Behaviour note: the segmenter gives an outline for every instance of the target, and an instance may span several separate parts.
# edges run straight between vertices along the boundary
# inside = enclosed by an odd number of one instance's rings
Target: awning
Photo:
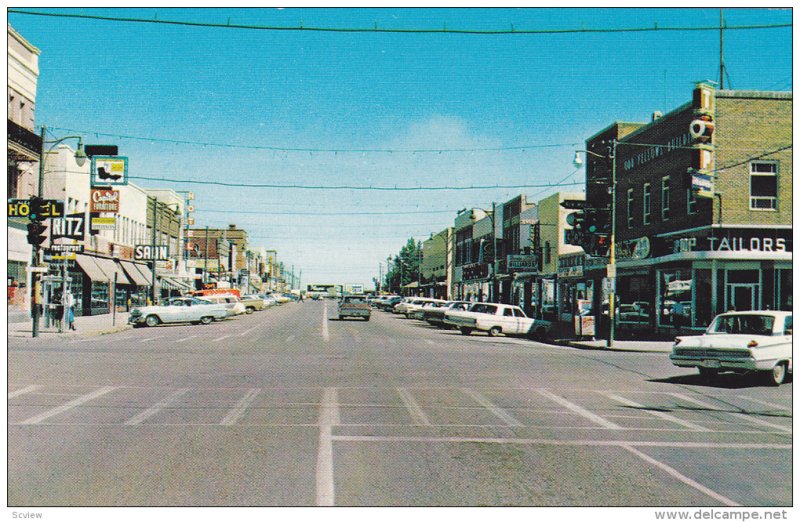
[[[116,283],[119,285],[128,285],[132,284],[114,260],[106,258],[97,257],[93,259],[97,264],[108,277],[108,281],[114,281],[115,275],[116,273]]]
[[[131,263],[140,273],[147,282],[147,286],[152,286],[153,276],[152,271],[145,265],[138,263]]]
[[[185,291],[194,289],[192,285],[187,282],[176,279],[169,277],[161,277],[160,280],[162,287],[172,289]]]
[[[129,279],[134,285],[139,286],[150,286],[151,282],[146,279],[142,273],[138,270],[134,264],[129,261],[120,261],[121,264]]]
[[[418,283],[419,282],[414,281],[402,287],[403,288],[416,288],[419,286]]]
[[[89,279],[95,282],[109,282],[109,278],[106,274],[95,261],[96,258],[89,256],[80,254],[76,254],[76,263]]]

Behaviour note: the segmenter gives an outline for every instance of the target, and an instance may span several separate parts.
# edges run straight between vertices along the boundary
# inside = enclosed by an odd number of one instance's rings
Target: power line
[[[332,153],[336,154],[341,153],[382,153],[386,154],[401,153],[442,153],[520,151],[531,149],[553,148],[579,146],[579,143],[537,144],[518,145],[502,147],[468,148],[434,149],[402,149],[380,148],[347,149],[331,148],[289,147],[262,145],[253,145],[233,144],[214,142],[206,142],[137,136],[81,130],[57,127],[48,127],[48,129],[54,129],[66,132],[90,135],[111,137],[141,141],[210,147],[240,149],[273,151],[275,152]]]
[[[344,215],[405,215],[428,214],[455,213],[454,210],[413,211],[394,211],[372,212],[276,212],[229,210],[198,209],[197,211],[213,213],[236,214],[271,215],[298,215],[321,216]]]
[[[149,19],[49,12],[8,9],[7,13],[47,17],[79,19],[113,22],[156,24],[204,28],[292,32],[365,33],[428,34],[450,34],[495,36],[506,35],[544,35],[567,34],[623,33],[705,31],[718,31],[720,26],[680,27],[664,27],[657,24],[647,27],[611,28],[589,28],[585,27],[568,29],[519,29],[512,24],[506,29],[483,30],[475,29],[460,29],[449,27],[445,24],[440,28],[381,28],[375,23],[373,27],[322,27],[301,25],[295,26],[280,26],[237,24],[220,24],[157,19]],[[731,26],[726,26],[724,30],[745,30],[791,28],[792,23],[785,24],[762,24]]]
[[[491,185],[451,186],[427,186],[407,187],[340,185],[307,185],[289,184],[283,185],[279,184],[239,183],[215,181],[187,180],[168,178],[160,178],[141,176],[129,176],[129,179],[138,179],[142,180],[175,183],[209,185],[244,188],[264,188],[287,189],[320,190],[348,190],[397,191],[401,192],[416,191],[480,190],[530,188],[549,188],[563,186],[581,185],[584,183],[552,184],[533,184]]]

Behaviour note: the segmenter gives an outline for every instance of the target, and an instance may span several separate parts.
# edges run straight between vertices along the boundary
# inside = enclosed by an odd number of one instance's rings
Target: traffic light
[[[566,231],[565,238],[568,244],[579,246],[583,246],[585,234],[584,227],[586,220],[586,214],[584,210],[578,210],[578,211],[568,214],[566,218],[567,224],[573,227],[571,231]]]
[[[37,196],[31,196],[29,200],[30,210],[28,217],[31,221],[40,221],[44,219],[41,215],[42,211],[42,207],[43,199]]]
[[[610,243],[610,236],[607,234],[600,233],[592,235],[592,241],[589,254],[594,257],[608,257],[609,253]]]
[[[37,246],[41,245],[45,240],[45,233],[48,227],[43,223],[39,221],[32,221],[27,225],[28,233],[27,237],[28,243],[32,245]]]

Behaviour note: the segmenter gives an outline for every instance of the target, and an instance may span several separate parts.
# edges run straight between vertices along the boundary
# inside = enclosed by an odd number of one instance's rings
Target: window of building
[[[661,207],[662,205],[661,213],[662,221],[665,221],[669,219],[670,203],[670,197],[669,176],[662,177],[661,190]]]
[[[551,246],[549,241],[545,241],[544,254],[544,264],[549,264],[551,261]]]
[[[650,222],[651,208],[651,188],[650,183],[645,183],[643,190],[643,224],[647,226]]]
[[[697,213],[696,206],[696,202],[697,202],[695,194],[693,190],[690,187],[687,191],[687,215],[689,215]]]
[[[777,210],[778,185],[777,181],[778,169],[778,163],[766,161],[754,161],[750,163],[750,210]]]
[[[627,225],[628,229],[633,228],[634,222],[633,206],[634,196],[634,189],[627,189]]]

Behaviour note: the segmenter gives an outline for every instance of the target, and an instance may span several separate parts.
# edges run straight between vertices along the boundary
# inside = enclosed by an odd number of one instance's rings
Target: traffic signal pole
[[[32,337],[39,337],[39,273],[35,271],[31,271],[31,299]],[[45,151],[46,127],[42,125],[41,130],[41,141],[37,193],[37,198],[42,198],[43,194],[43,184],[45,168],[45,161],[46,155]],[[31,267],[37,267],[39,263],[39,244],[32,244],[32,254]]]

